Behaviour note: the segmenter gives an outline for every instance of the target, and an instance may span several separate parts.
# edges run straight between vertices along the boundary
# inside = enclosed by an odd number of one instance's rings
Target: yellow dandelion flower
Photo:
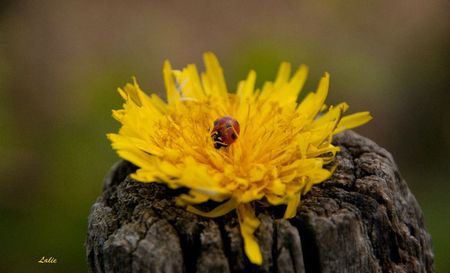
[[[229,93],[220,64],[213,53],[204,53],[205,72],[200,75],[193,63],[182,70],[173,70],[169,62],[165,62],[163,72],[167,96],[167,103],[154,94],[149,96],[142,91],[135,80],[118,91],[125,101],[122,109],[113,111],[113,115],[122,125],[117,134],[107,134],[120,157],[136,165],[139,169],[130,177],[141,182],[162,182],[173,188],[187,188],[190,192],[177,196],[177,204],[186,206],[188,211],[207,217],[220,217],[236,209],[238,217],[246,255],[253,264],[262,264],[262,255],[254,233],[260,224],[254,210],[257,200],[274,205],[286,205],[284,218],[295,217],[302,196],[313,186],[329,178],[333,170],[330,166],[339,148],[331,144],[332,136],[344,130],[359,126],[372,119],[368,111],[342,116],[349,106],[345,103],[328,107],[324,105],[329,85],[329,76],[327,72],[321,79],[316,92],[309,93],[299,104],[297,99],[306,79],[308,71],[307,66],[300,66],[291,77],[291,64],[281,63],[275,82],[266,81],[261,89],[255,88],[256,73],[252,70],[246,79],[240,82],[235,93]],[[210,200],[218,202],[218,206],[209,212],[202,211],[195,206]],[[222,117],[236,123],[232,126],[213,122]],[[233,140],[228,139],[234,133]]]

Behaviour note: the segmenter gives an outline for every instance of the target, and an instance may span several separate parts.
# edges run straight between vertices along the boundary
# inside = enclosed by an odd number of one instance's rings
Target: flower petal
[[[260,223],[259,219],[255,215],[252,207],[248,204],[242,204],[237,207],[237,212],[239,220],[241,233],[243,237],[244,243],[244,249],[246,254],[250,261],[254,264],[261,265],[262,263],[262,256],[260,248],[254,235],[255,230],[259,227]]]
[[[230,199],[230,200],[218,206],[212,210],[208,212],[205,212],[198,209],[192,206],[187,206],[187,210],[190,212],[197,214],[201,216],[213,218],[222,216],[228,213],[233,210],[237,207],[237,203],[234,199]]]
[[[208,52],[203,55],[206,71],[202,78],[206,94],[210,94],[214,96],[219,96],[224,98],[228,96],[228,90],[225,81],[222,69],[220,65],[216,56],[212,52]]]
[[[166,89],[167,98],[169,105],[175,105],[177,101],[181,100],[180,99],[180,94],[176,87],[173,76],[173,74],[170,62],[167,59],[164,64],[163,72],[165,85]]]
[[[300,193],[297,194],[291,198],[292,199],[288,202],[287,207],[285,211],[285,213],[283,217],[284,219],[288,219],[292,218],[296,215],[298,206],[299,206],[300,202]]]
[[[332,133],[336,134],[345,130],[357,127],[362,125],[366,123],[372,119],[372,117],[369,112],[361,112],[343,117],[339,123],[337,129]]]

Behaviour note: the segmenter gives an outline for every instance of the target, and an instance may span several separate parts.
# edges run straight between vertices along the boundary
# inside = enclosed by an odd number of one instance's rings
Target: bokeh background
[[[404,0],[398,1],[262,1],[258,0],[198,1],[61,1],[57,0],[27,1],[0,0],[0,272],[86,272],[84,244],[89,208],[101,192],[103,176],[117,159],[104,134],[118,130],[118,125],[111,117],[111,109],[120,107],[121,101],[115,89],[126,84],[134,74],[146,92],[163,92],[162,65],[164,59],[169,58],[174,66],[180,68],[189,63],[201,64],[202,53],[209,50],[215,52],[222,62],[229,88],[234,89],[238,80],[243,79],[252,67],[258,72],[259,84],[274,77],[279,63],[285,59],[296,65],[305,63],[311,68],[305,91],[313,90],[324,71],[330,72],[332,77],[329,103],[348,101],[351,111],[370,110],[376,119],[358,130],[392,152],[404,177],[423,208],[427,228],[433,237],[437,272],[450,272],[450,204],[449,157],[450,153],[449,36],[449,1]],[[37,264],[42,256],[57,258],[58,264]]]

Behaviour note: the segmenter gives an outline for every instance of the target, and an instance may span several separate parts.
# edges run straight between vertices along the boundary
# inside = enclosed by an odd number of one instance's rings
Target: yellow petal
[[[296,101],[303,86],[306,80],[307,74],[308,74],[308,70],[306,66],[302,65],[299,68],[290,80],[283,85],[278,87],[275,83],[275,88],[277,88],[279,92],[277,92],[277,96],[273,96],[280,104],[280,106],[284,107],[286,111],[291,111],[296,105]],[[288,106],[291,105],[292,109]]]
[[[144,169],[140,169],[135,172],[137,173],[131,174],[131,178],[141,182],[154,182],[158,180],[159,180],[158,172],[154,169],[152,170],[148,168]]]
[[[192,190],[187,194],[183,194],[179,195],[176,199],[176,201],[178,205],[197,204],[203,203],[209,200],[209,199],[208,195],[202,194],[202,193]]]
[[[287,62],[283,62],[280,66],[278,71],[276,79],[274,85],[276,86],[274,87],[279,87],[284,84],[287,83],[290,77],[291,69],[291,64]]]
[[[296,100],[300,93],[306,81],[308,73],[308,67],[304,65],[301,65],[296,72],[292,78],[289,83],[289,92],[287,96],[288,97],[292,99]]]
[[[163,72],[165,85],[166,89],[167,98],[169,105],[174,105],[180,99],[180,95],[177,89],[173,78],[173,74],[170,62],[167,59],[164,64]]]
[[[334,132],[334,134],[336,134],[345,130],[357,127],[362,125],[366,123],[372,119],[372,117],[369,112],[361,112],[343,117],[339,123],[337,128]]]
[[[134,84],[126,84],[126,87],[125,85],[124,90],[127,94],[129,99],[131,99],[138,107],[142,106],[142,101],[141,103],[139,88],[137,84],[136,79],[133,77]]]
[[[205,94],[201,85],[200,79],[195,65],[191,64],[181,71],[174,74],[177,80],[178,88],[182,93],[182,100],[200,100],[205,99]]]
[[[304,115],[309,118],[314,118],[321,109],[326,98],[328,93],[329,83],[329,75],[330,74],[326,73],[321,79],[318,87],[316,93],[309,93],[305,99],[301,102],[297,109],[297,113]]]
[[[237,94],[240,98],[242,102],[243,101],[251,96],[253,93],[254,88],[256,79],[256,72],[252,70],[249,73],[246,80],[241,82],[240,83],[237,93]]]
[[[283,219],[289,219],[295,216],[297,212],[297,209],[300,203],[300,193],[297,194],[291,198],[292,199],[288,202]]]
[[[209,217],[213,218],[222,216],[228,213],[236,208],[237,204],[237,203],[234,199],[230,199],[230,200],[218,206],[212,210],[208,212],[205,212],[198,209],[192,206],[188,206],[187,209],[190,212],[200,215],[200,216]]]
[[[245,252],[251,263],[259,265],[263,264],[262,263],[262,256],[260,248],[256,239],[254,235],[255,230],[259,227],[260,223],[259,219],[255,215],[252,207],[248,204],[242,204],[237,207],[237,212],[239,220],[241,233],[243,237],[244,244],[244,248]]]
[[[285,198],[281,196],[278,196],[270,192],[266,192],[265,195],[265,197],[270,204],[274,205],[278,205],[285,204],[286,202]]]
[[[112,145],[114,149],[116,149],[119,155],[126,160],[129,161],[137,166],[146,168],[147,167],[153,167],[155,163],[155,157],[143,151],[138,148],[131,142],[127,138],[117,134],[108,134],[107,137],[112,141]]]
[[[219,184],[220,181],[215,180],[216,176],[209,174],[207,168],[197,163],[191,156],[185,159],[182,173],[177,176],[180,183],[186,187],[207,195],[213,200],[217,201],[223,199],[223,196],[227,196],[230,192]]]
[[[204,61],[206,69],[205,75],[205,79],[208,83],[208,88],[205,88],[205,92],[208,94],[217,95],[221,97],[225,97],[228,96],[228,92],[223,73],[222,69],[220,65],[216,56],[212,52],[208,52],[204,54]]]
[[[321,116],[316,120],[312,123],[311,128],[319,127],[327,123],[340,119],[341,116],[343,112],[344,112],[348,109],[348,105],[345,103],[341,103],[335,106],[331,106],[327,113]]]
[[[284,194],[285,189],[286,185],[281,182],[281,179],[277,178],[279,179],[274,179],[271,181],[270,182],[267,188],[269,190],[275,194],[277,195],[281,195]]]

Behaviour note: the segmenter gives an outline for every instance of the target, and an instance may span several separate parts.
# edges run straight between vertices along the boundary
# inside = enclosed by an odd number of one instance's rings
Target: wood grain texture
[[[332,178],[316,186],[303,198],[296,217],[289,220],[281,219],[283,207],[257,208],[257,215],[262,224],[255,234],[260,243],[264,261],[260,267],[250,264],[243,251],[243,244],[235,212],[220,218],[212,219],[197,216],[174,204],[174,197],[183,190],[171,190],[161,184],[135,182],[127,176],[137,168],[126,162],[120,162],[114,166],[105,180],[103,192],[91,209],[88,222],[88,233],[86,241],[86,252],[89,271],[94,273],[109,272],[277,272],[317,273],[324,272],[434,272],[431,238],[425,229],[421,209],[402,178],[390,153],[368,139],[350,131],[336,136],[333,142],[342,149],[336,158],[337,168]]]

